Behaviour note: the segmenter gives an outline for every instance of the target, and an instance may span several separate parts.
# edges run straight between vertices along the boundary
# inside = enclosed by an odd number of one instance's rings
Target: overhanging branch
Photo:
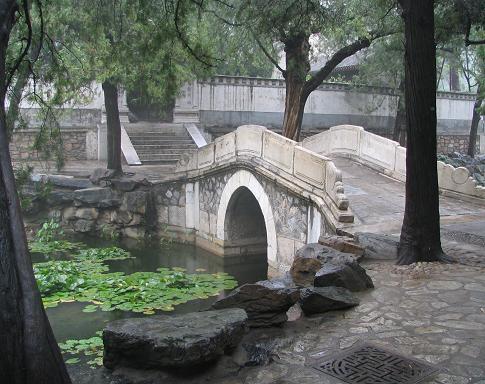
[[[285,76],[286,72],[285,70],[280,67],[278,63],[266,49],[264,46],[256,36],[254,33],[252,33],[253,37],[258,45],[259,47],[271,63]]]
[[[320,85],[341,62],[346,58],[351,56],[362,49],[369,47],[373,39],[367,38],[361,38],[351,44],[344,47],[340,49],[336,52],[333,55],[317,73],[313,75],[310,79],[306,81],[304,91],[307,96]]]

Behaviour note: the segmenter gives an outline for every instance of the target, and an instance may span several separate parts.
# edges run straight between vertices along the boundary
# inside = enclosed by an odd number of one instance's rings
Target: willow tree
[[[333,0],[324,2],[317,0],[294,1],[290,0],[243,0],[238,3],[238,10],[234,22],[251,31],[254,39],[258,42],[268,58],[282,74],[286,84],[285,110],[282,129],[285,136],[294,140],[299,140],[305,106],[309,96],[321,83],[329,77],[334,69],[347,58],[370,46],[374,40],[388,34],[396,16],[391,3],[386,0],[372,1]],[[267,47],[280,43],[285,53],[285,67],[280,66],[277,58],[271,55]],[[311,72],[312,57],[323,54],[328,58],[315,72]]]
[[[0,344],[2,348],[2,358],[0,358],[0,369],[2,382],[16,384],[34,383],[45,384],[68,384],[70,380],[59,349],[46,315],[35,279],[28,248],[9,150],[9,145],[5,112],[5,96],[13,75],[18,69],[23,59],[28,53],[32,38],[32,30],[30,16],[30,6],[28,1],[4,0],[0,4]],[[26,33],[21,51],[16,51],[17,55],[9,51],[10,36],[18,21],[23,21]],[[7,65],[8,52],[14,59]],[[36,4],[40,7],[40,2]]]
[[[90,0],[60,0],[52,4],[52,8],[57,8],[59,21],[65,27],[59,31],[58,41],[63,41],[65,37],[70,40],[75,36],[76,49],[84,61],[79,71],[85,79],[102,85],[105,103],[107,122],[107,143],[108,161],[107,168],[118,174],[122,172],[121,137],[121,126],[118,107],[118,98],[121,88],[128,91],[141,89],[155,102],[163,104],[173,99],[183,83],[195,77],[207,74],[207,66],[202,65],[186,50],[187,41],[180,39],[180,36],[197,36],[199,25],[196,13],[197,6],[190,2],[185,2],[177,7],[177,0],[102,0],[94,2]],[[204,50],[199,43],[198,51]]]

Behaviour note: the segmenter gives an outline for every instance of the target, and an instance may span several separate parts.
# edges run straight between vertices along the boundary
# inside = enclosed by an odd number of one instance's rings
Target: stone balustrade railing
[[[406,149],[402,147],[395,141],[365,131],[362,127],[350,125],[341,125],[307,138],[302,143],[303,147],[322,155],[341,154],[348,156],[389,176],[402,181],[406,180]],[[443,162],[437,161],[439,187],[443,194],[474,199],[485,199],[485,187],[478,186],[476,182],[470,175],[469,171],[463,167],[456,168]]]
[[[264,87],[271,87],[286,88],[285,79],[252,77],[235,76],[221,75],[217,75],[207,79],[199,80],[199,84],[218,85],[232,85],[241,86]],[[395,95],[399,93],[395,88],[380,86],[360,85],[337,82],[324,82],[317,88],[321,90],[340,90],[345,91],[352,90],[357,92],[359,91],[383,95]],[[465,92],[457,92],[437,91],[437,98],[456,99],[469,100],[474,101],[476,97],[476,94]]]
[[[235,131],[218,138],[213,142],[201,148],[196,152],[182,158],[177,165],[176,173],[186,173],[188,177],[199,177],[212,170],[235,163],[245,164],[253,171],[264,175],[282,183],[297,194],[305,196],[312,200],[323,210],[333,216],[333,220],[327,216],[333,224],[353,221],[353,215],[349,207],[349,202],[344,192],[341,173],[331,160],[303,147],[298,143],[273,132],[261,126],[247,125],[238,127]]]

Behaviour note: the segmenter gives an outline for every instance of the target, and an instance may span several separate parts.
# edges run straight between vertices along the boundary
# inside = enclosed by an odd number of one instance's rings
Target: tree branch
[[[253,32],[252,33],[253,37],[258,45],[259,47],[271,63],[282,73],[283,77],[285,77],[286,73],[286,71],[280,67],[277,61],[273,58]]]
[[[176,2],[174,20],[175,27],[177,35],[179,39],[190,54],[198,61],[207,67],[211,68],[215,66],[206,59],[214,59],[204,54],[198,55],[192,48],[185,38],[179,26],[178,21],[179,23],[180,1],[182,0],[177,0]]]
[[[481,45],[485,44],[485,39],[481,40],[470,40],[471,26],[471,19],[468,8],[463,4],[464,9],[466,17],[465,34],[465,46],[467,47],[471,45]]]
[[[321,84],[330,74],[344,59],[351,56],[362,49],[369,47],[371,43],[375,38],[361,38],[351,44],[344,47],[337,51],[333,55],[317,73],[313,75],[310,79],[306,81],[304,91],[307,96]]]
[[[28,0],[22,0],[22,7],[24,11],[25,24],[27,25],[28,33],[25,46],[18,57],[13,66],[10,70],[6,82],[6,89],[8,89],[12,81],[13,77],[18,69],[21,63],[27,55],[31,45],[33,32],[32,30],[32,26],[30,18],[29,5]]]

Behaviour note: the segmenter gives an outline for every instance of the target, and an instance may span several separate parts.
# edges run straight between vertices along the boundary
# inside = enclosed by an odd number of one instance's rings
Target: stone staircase
[[[197,147],[188,133],[182,124],[166,123],[139,122],[135,123],[125,124],[124,126],[137,153],[143,165],[144,164],[154,164],[175,165],[180,158],[182,154],[196,151]]]

